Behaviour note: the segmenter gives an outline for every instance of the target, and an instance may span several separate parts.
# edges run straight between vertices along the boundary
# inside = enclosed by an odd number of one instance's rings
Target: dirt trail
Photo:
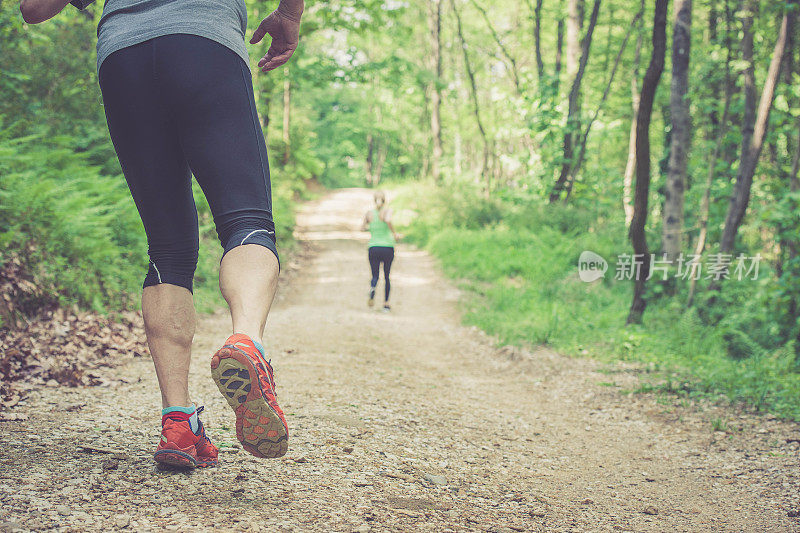
[[[598,373],[598,364],[542,351],[529,356],[513,350],[497,350],[485,336],[458,323],[457,291],[443,279],[426,253],[401,245],[393,269],[393,312],[386,314],[366,308],[368,273],[364,238],[355,231],[370,198],[369,191],[353,189],[334,192],[307,206],[299,216],[300,236],[309,242],[314,253],[282,293],[268,324],[267,347],[275,365],[278,392],[290,426],[290,450],[283,460],[257,460],[243,452],[222,454],[220,468],[181,473],[157,471],[151,458],[159,430],[159,399],[149,359],[133,359],[111,372],[122,381],[115,387],[80,389],[50,388],[34,393],[18,411],[31,417],[26,422],[0,422],[0,522],[35,531],[52,527],[78,531],[123,528],[136,530],[375,531],[612,531],[798,531],[800,522],[789,516],[798,505],[798,436],[796,426],[709,407],[698,414],[697,408],[642,395],[625,396],[601,383],[636,378]],[[207,359],[228,333],[228,319],[222,314],[204,319],[198,330],[192,377],[192,394],[206,407],[205,420],[210,435],[220,445],[236,444],[232,414],[210,379]],[[121,450],[119,455],[85,453],[76,446],[85,444]],[[732,431],[714,432],[708,420],[713,416],[726,420]]]

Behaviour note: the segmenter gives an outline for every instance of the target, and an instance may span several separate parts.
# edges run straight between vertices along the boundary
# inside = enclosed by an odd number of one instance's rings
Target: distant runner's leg
[[[377,247],[370,247],[368,251],[368,257],[370,265],[371,273],[369,300],[369,305],[372,306],[374,302],[375,291],[379,280],[380,266],[380,259]]]
[[[394,248],[388,248],[383,264],[384,277],[385,281],[385,296],[384,303],[388,305],[390,293],[391,288],[390,279],[390,273],[391,267],[394,257]]]

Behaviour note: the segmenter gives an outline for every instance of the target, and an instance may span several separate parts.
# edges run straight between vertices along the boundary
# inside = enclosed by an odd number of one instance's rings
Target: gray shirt
[[[249,59],[244,40],[247,26],[247,14],[244,0],[106,0],[97,31],[97,67],[98,73],[104,60],[115,51],[161,36],[173,34],[189,34],[208,38],[225,46],[240,56],[249,68]],[[72,0],[72,4],[81,10],[95,0]]]

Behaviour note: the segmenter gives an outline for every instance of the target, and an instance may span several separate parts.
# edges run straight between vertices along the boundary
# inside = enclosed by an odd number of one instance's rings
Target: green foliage
[[[780,335],[780,327],[773,322],[769,304],[770,283],[751,281],[726,283],[710,310],[703,297],[696,307],[685,308],[685,289],[672,296],[665,294],[652,301],[643,325],[625,326],[632,288],[631,282],[614,280],[614,257],[630,251],[621,228],[604,222],[599,213],[582,214],[573,208],[508,201],[498,204],[499,214],[482,226],[464,223],[450,209],[471,205],[482,213],[480,197],[466,203],[460,196],[465,193],[416,187],[400,189],[398,202],[402,208],[419,213],[406,232],[440,259],[445,272],[456,279],[467,292],[465,320],[496,336],[500,342],[526,345],[547,344],[570,355],[590,355],[605,360],[627,360],[648,363],[669,381],[677,379],[685,384],[673,393],[724,395],[730,399],[800,420],[800,374],[796,373],[791,340]],[[578,257],[583,250],[592,250],[610,261],[604,280],[586,284],[577,277]],[[719,312],[715,317],[704,316],[712,310]]]
[[[800,195],[800,191],[794,190],[784,195],[781,200],[766,211],[765,218],[768,224],[776,229],[776,237],[781,244],[780,267],[777,282],[771,293],[772,298],[768,305],[776,325],[789,336],[795,339],[795,351],[800,369],[800,253]]]
[[[102,109],[96,80],[94,46],[96,41],[94,20],[70,7],[61,15],[43,25],[33,26],[24,24],[20,15],[18,2],[1,2],[0,7],[0,58],[0,116],[6,117],[6,121],[13,120],[18,133],[31,131],[70,134],[79,139],[89,131],[99,131],[96,127],[102,119]]]
[[[0,247],[3,251],[0,259],[12,253],[23,255],[38,285],[44,288],[63,305],[75,304],[97,310],[126,308],[132,305],[130,296],[141,282],[146,246],[140,221],[122,176],[107,176],[100,173],[98,167],[87,164],[87,156],[73,151],[73,139],[66,136],[48,138],[39,134],[10,140],[0,131]]]
[[[21,258],[41,293],[42,302],[84,307],[101,311],[135,308],[147,264],[145,235],[108,135],[95,73],[95,26],[102,5],[95,4],[82,13],[70,7],[46,24],[31,26],[23,23],[17,3],[0,3],[0,205],[0,266],[13,257]],[[284,163],[282,142],[269,137],[273,178],[273,207],[280,252],[284,253],[292,249],[293,202],[304,193],[306,181],[320,176],[324,165],[312,150],[313,135],[307,135],[307,120],[299,114],[293,122],[291,157]],[[195,275],[195,303],[200,310],[211,311],[223,303],[218,290],[217,274],[221,250],[208,204],[196,182],[193,188],[197,203],[201,234],[199,263]],[[263,115],[265,101],[258,102]]]
[[[717,418],[712,419],[712,431],[728,432],[728,425],[726,421],[722,419],[717,417]]]
[[[13,255],[23,257],[28,271],[33,274],[35,282],[51,301],[64,305],[75,305],[100,311],[134,308],[138,305],[138,295],[147,265],[147,245],[142,225],[124,179],[120,173],[109,175],[102,172],[103,167],[89,163],[109,150],[96,148],[82,152],[75,152],[76,139],[69,136],[48,137],[43,135],[9,138],[9,130],[0,130],[0,250],[0,265]],[[223,303],[217,290],[217,272],[221,251],[209,206],[196,182],[193,192],[197,201],[201,235],[200,259],[195,276],[195,298],[198,308],[205,311],[213,310]],[[273,209],[281,250],[285,252],[292,248],[293,200],[295,193],[288,181],[282,181],[273,194]]]

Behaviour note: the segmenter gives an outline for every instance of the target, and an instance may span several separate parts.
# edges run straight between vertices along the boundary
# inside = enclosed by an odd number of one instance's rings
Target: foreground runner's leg
[[[212,359],[212,376],[235,412],[237,420],[237,434],[245,449],[260,457],[277,457],[286,453],[288,432],[283,415],[276,401],[272,371],[261,346],[263,332],[277,284],[278,263],[272,214],[271,191],[266,145],[256,111],[250,71],[242,59],[227,48],[213,41],[192,35],[169,35],[156,40],[159,79],[171,112],[175,117],[183,152],[209,203],[224,252],[220,270],[220,288],[231,312],[233,332],[240,335],[230,338]]]
[[[220,286],[231,312],[234,335],[228,338],[222,348],[212,357],[211,366],[213,379],[235,413],[237,437],[245,450],[258,457],[271,458],[283,456],[288,448],[288,430],[284,415],[278,404],[271,362],[266,360],[262,339],[267,316],[277,285],[278,266],[276,256],[264,247],[253,245],[243,245],[235,248],[226,254],[222,262],[220,273]]]
[[[231,308],[235,332],[246,332],[259,344],[275,288],[278,268],[266,147],[256,113],[250,74],[246,63],[231,50],[211,40],[184,34],[162,36],[111,54],[101,66],[100,79],[111,136],[148,236],[150,264],[144,287],[143,304],[147,333],[162,390],[164,407],[190,406],[187,381],[191,342],[194,332],[194,313],[191,300],[192,280],[198,252],[198,222],[191,186],[190,168],[207,198],[224,252],[220,279],[222,291]],[[241,363],[250,363],[248,409],[237,413],[240,421],[255,414],[256,435],[266,433],[280,445],[270,447],[258,442],[256,447],[245,447],[258,455],[271,456],[285,453],[287,429],[275,400],[271,368],[253,342],[250,357]],[[176,436],[173,440],[183,449],[185,442]],[[170,428],[178,423],[170,418]],[[271,428],[280,421],[278,431]]]
[[[192,340],[195,330],[195,317],[191,291],[198,250],[198,220],[191,188],[190,170],[181,146],[179,130],[163,98],[163,92],[155,72],[155,42],[149,41],[114,52],[103,64],[100,73],[100,82],[110,134],[127,182],[142,219],[148,242],[149,263],[142,296],[142,309],[147,337],[161,392],[163,414],[171,415],[162,419],[163,429],[156,460],[168,464],[195,466],[216,463],[216,449],[208,440],[201,425],[193,428],[177,414],[193,405],[188,390],[188,377]]]
[[[191,292],[184,288],[169,284],[159,284],[144,288],[142,296],[142,311],[148,344],[154,364],[160,388],[162,400],[162,409],[177,406],[188,406],[192,404],[188,388],[188,378],[191,356],[191,347],[195,329],[195,312]]]

